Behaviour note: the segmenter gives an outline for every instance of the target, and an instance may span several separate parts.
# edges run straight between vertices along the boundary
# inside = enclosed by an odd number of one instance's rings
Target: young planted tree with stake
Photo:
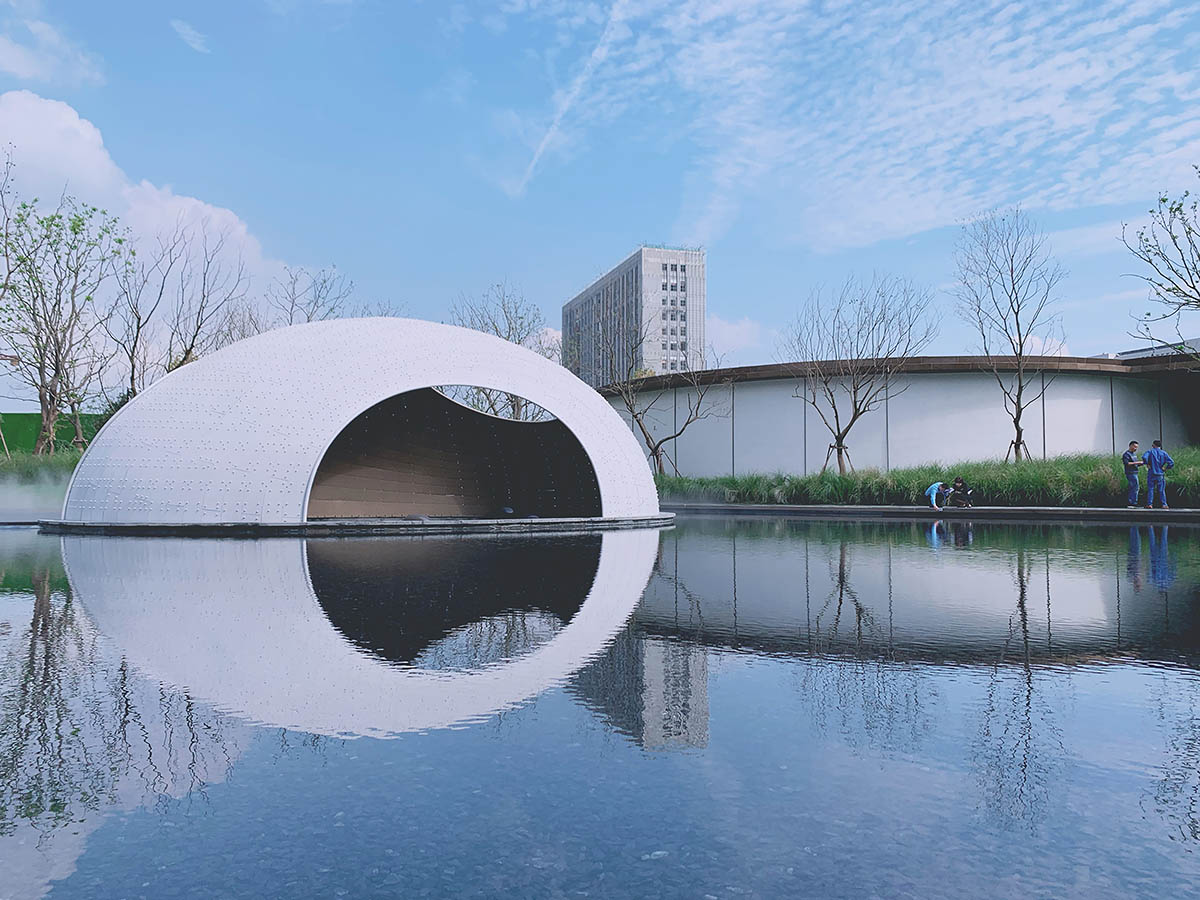
[[[695,423],[703,419],[728,416],[729,409],[721,391],[713,392],[713,388],[723,384],[704,371],[685,367],[669,376],[651,377],[656,374],[645,365],[645,348],[658,338],[659,324],[657,318],[639,323],[632,312],[626,321],[603,324],[599,329],[600,363],[604,376],[601,391],[620,398],[634,430],[645,445],[656,475],[666,475],[666,448]],[[720,358],[710,349],[708,353],[714,368],[720,368]],[[660,427],[668,408],[672,411],[670,426]],[[678,404],[680,388],[683,388],[683,406]]]
[[[936,337],[936,326],[929,315],[931,292],[902,278],[877,274],[868,283],[849,277],[834,294],[816,290],[793,323],[783,342],[798,381],[795,395],[811,405],[832,437],[822,472],[835,455],[840,475],[853,468],[847,439],[858,420],[908,387],[895,379],[909,359],[920,354]]]
[[[1002,393],[1005,409],[1011,420],[1014,432],[1006,453],[1019,462],[1029,456],[1023,420],[1024,411],[1041,399],[1052,379],[1045,376],[1042,358],[1062,347],[1061,319],[1057,312],[1056,288],[1066,274],[1052,256],[1046,236],[1021,209],[1015,208],[987,213],[963,226],[956,253],[958,313],[976,333],[987,370],[992,373]]]

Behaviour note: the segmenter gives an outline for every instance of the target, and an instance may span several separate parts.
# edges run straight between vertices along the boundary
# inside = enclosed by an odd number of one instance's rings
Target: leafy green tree
[[[123,252],[128,239],[115,216],[64,194],[54,209],[45,213],[34,201],[19,201],[11,187],[11,157],[7,158],[0,186],[0,245],[4,276],[0,292],[0,349],[18,381],[37,393],[41,415],[41,426],[35,446],[36,455],[54,451],[57,419],[66,411],[72,416],[77,443],[84,442],[79,409],[99,388],[99,380],[108,358],[103,339],[106,316],[95,298],[114,273],[114,265]]]

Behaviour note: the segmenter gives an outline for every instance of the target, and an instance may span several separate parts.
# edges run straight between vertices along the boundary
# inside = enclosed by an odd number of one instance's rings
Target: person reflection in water
[[[932,522],[927,537],[930,547],[936,550],[939,549],[944,541],[944,524],[940,519]]]
[[[1127,557],[1127,577],[1132,584],[1135,592],[1140,592],[1142,585],[1141,560],[1141,537],[1139,528],[1130,526],[1129,531],[1129,543]]]
[[[1153,526],[1149,528],[1150,576],[1153,583],[1161,590],[1168,590],[1174,582],[1174,575],[1168,553],[1168,526]]]
[[[973,529],[971,523],[965,523],[956,521],[950,524],[951,534],[955,548],[965,548],[970,547],[973,542]]]

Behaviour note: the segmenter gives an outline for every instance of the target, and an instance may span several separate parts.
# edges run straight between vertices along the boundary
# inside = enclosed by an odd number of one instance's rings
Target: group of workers
[[[1139,495],[1139,469],[1143,467],[1147,468],[1147,496],[1146,509],[1153,509],[1156,496],[1162,509],[1168,509],[1165,492],[1166,478],[1166,470],[1174,468],[1174,461],[1162,447],[1161,441],[1157,440],[1153,441],[1151,450],[1146,451],[1138,460],[1137,453],[1139,446],[1138,440],[1129,442],[1129,448],[1121,456],[1128,485],[1127,508],[1137,508]]]
[[[1147,468],[1147,509],[1152,509],[1157,498],[1162,509],[1168,509],[1165,490],[1166,472],[1174,467],[1174,461],[1163,448],[1161,441],[1155,439],[1151,448],[1138,458],[1139,441],[1134,440],[1129,443],[1129,449],[1122,454],[1122,461],[1128,484],[1127,508],[1137,508],[1140,489],[1138,469]],[[939,481],[932,483],[925,493],[931,508],[939,511],[946,506],[972,507],[972,491],[960,475],[950,483]]]

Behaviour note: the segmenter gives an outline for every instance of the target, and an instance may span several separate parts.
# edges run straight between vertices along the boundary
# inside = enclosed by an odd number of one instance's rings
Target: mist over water
[[[66,474],[42,476],[31,482],[14,479],[0,479],[0,523],[60,518],[70,476]]]

